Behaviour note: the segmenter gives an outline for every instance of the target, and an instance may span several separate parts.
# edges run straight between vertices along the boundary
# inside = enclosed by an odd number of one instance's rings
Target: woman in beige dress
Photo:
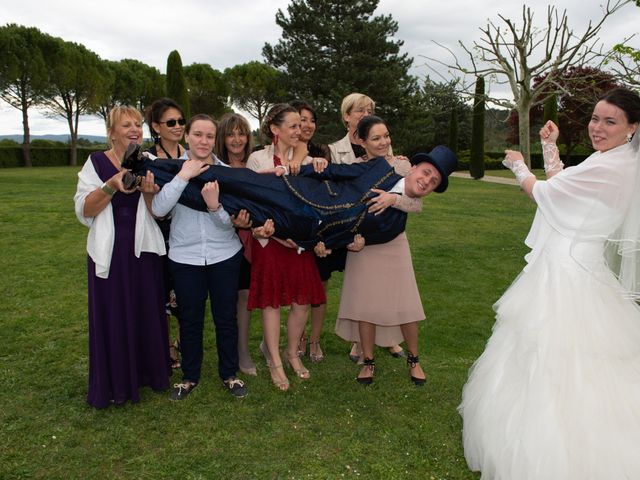
[[[342,164],[349,164],[362,161],[366,153],[358,140],[356,130],[360,120],[375,113],[375,103],[373,99],[361,93],[354,92],[344,97],[341,104],[341,117],[347,132],[343,138],[329,145],[331,163]],[[346,252],[334,251],[333,267],[335,271],[343,271]],[[352,361],[362,363],[362,351],[359,342],[353,342],[349,356]],[[390,354],[396,358],[405,357],[403,349],[398,343],[388,348]],[[389,144],[388,155],[393,155],[392,149]],[[314,311],[311,316],[316,316],[320,313]]]
[[[374,372],[374,344],[388,348],[405,340],[408,349],[407,356],[411,378],[415,385],[425,384],[425,375],[419,363],[418,353],[418,322],[426,319],[416,282],[406,233],[402,233],[388,243],[367,246],[359,252],[348,252],[347,257],[338,317],[336,325],[336,333],[345,340],[361,343],[365,363],[357,379],[360,384],[372,384]],[[380,117],[368,116],[359,121],[357,132],[359,141],[367,153],[363,161],[384,155],[399,175],[406,175],[412,167],[405,157],[389,156],[391,141],[387,126]],[[408,211],[420,211],[422,199],[414,199],[389,192],[377,192],[381,194],[372,208],[381,211],[392,206]]]

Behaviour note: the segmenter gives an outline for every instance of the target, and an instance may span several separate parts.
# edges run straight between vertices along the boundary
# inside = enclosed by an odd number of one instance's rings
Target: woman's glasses
[[[183,126],[186,124],[186,120],[184,118],[180,118],[178,119],[171,119],[164,122],[158,122],[161,124],[166,124],[168,128],[169,127],[171,128],[176,126],[176,124]]]

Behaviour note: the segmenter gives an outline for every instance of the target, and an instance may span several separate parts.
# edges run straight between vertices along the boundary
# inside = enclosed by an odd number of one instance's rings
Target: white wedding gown
[[[565,170],[546,182],[537,182],[533,190],[538,209],[526,243],[533,249],[527,256],[528,265],[495,305],[496,321],[485,350],[471,369],[459,409],[462,416],[465,457],[471,470],[482,471],[482,480],[640,480],[640,307],[623,296],[620,285],[605,263],[603,253],[606,238],[619,227],[628,211],[636,179],[636,159],[630,147],[625,145],[604,153],[596,153],[580,165]]]

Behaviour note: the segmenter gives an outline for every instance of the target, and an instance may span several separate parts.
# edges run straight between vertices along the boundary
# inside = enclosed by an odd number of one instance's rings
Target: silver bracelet
[[[100,189],[106,194],[110,196],[113,196],[116,192],[116,190],[114,189],[105,182],[101,185]]]

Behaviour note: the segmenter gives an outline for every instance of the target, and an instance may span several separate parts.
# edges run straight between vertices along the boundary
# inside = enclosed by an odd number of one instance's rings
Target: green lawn
[[[461,421],[456,409],[469,367],[482,350],[493,324],[492,306],[523,266],[524,239],[535,208],[517,187],[453,178],[448,193],[427,197],[423,213],[411,216],[408,229],[417,278],[428,318],[421,325],[421,356],[429,381],[422,390],[411,385],[405,364],[378,349],[375,384],[367,389],[353,381],[359,369],[347,358],[349,346],[333,334],[341,276],[332,278],[328,319],[322,341],[327,359],[317,366],[306,360],[313,378],[303,383],[290,375],[293,387],[285,394],[274,389],[267,370],[260,362],[258,378],[248,378],[250,396],[238,402],[220,387],[216,372],[212,321],[206,323],[204,368],[201,384],[185,402],[173,403],[165,395],[142,389],[142,402],[98,411],[84,403],[87,385],[86,229],[74,219],[73,200],[77,168],[0,169],[0,286],[4,303],[0,315],[2,338],[0,345],[0,478],[80,479],[84,478],[321,479],[345,478],[400,479],[476,479],[480,476],[467,471],[461,445]],[[261,329],[259,319],[254,315],[251,346],[256,362]]]

